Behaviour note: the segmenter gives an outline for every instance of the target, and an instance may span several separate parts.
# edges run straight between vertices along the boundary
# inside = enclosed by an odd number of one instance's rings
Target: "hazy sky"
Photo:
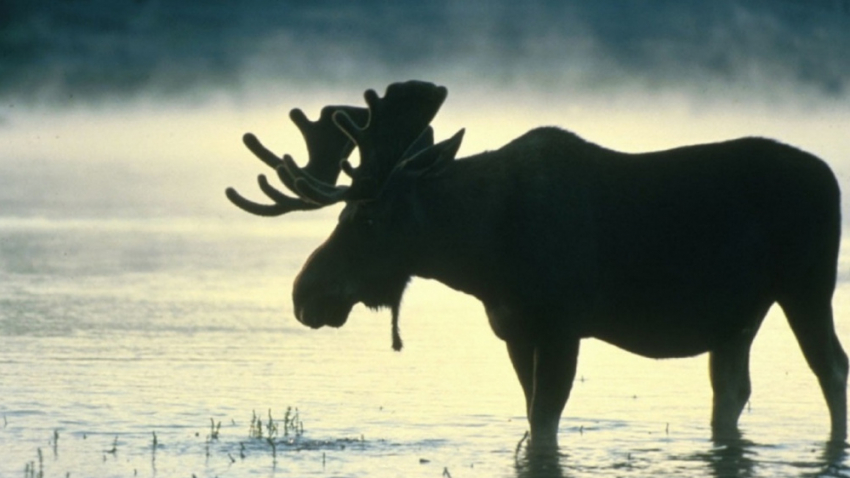
[[[821,98],[847,97],[850,84],[850,0],[706,0],[517,1],[511,0],[460,2],[444,0],[287,1],[179,2],[148,0],[85,0],[66,2],[27,0],[5,0],[0,7],[0,97],[6,102],[63,104],[134,98],[150,95],[195,101],[222,94],[233,97],[256,95],[257,84],[269,88],[354,84],[363,88],[414,76],[452,82],[470,82],[492,87],[556,90],[568,86],[579,91],[664,90],[689,95],[740,95],[770,102],[798,96]]]

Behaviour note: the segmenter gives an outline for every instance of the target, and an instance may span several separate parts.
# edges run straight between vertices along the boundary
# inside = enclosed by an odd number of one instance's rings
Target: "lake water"
[[[706,356],[666,361],[646,360],[593,340],[583,342],[575,386],[561,423],[559,457],[530,458],[518,444],[527,428],[523,396],[502,343],[492,334],[479,302],[436,283],[416,279],[405,296],[400,322],[405,348],[400,354],[391,350],[390,314],[356,307],[345,328],[314,330],[301,326],[291,314],[292,280],[308,255],[331,231],[339,208],[275,219],[256,218],[238,211],[224,199],[223,189],[230,184],[256,199],[255,174],[263,168],[239,143],[240,133],[253,130],[273,148],[305,158],[301,138],[285,116],[286,109],[307,99],[249,108],[47,114],[43,111],[15,117],[0,130],[0,398],[0,476],[91,477],[397,476],[401,477],[686,476],[850,476],[850,462],[843,449],[827,448],[828,416],[821,394],[779,309],[772,310],[754,344],[751,363],[753,395],[740,421],[743,439],[735,443],[712,443],[709,424],[711,396]],[[648,99],[631,109],[583,107],[572,98],[480,107],[455,87],[451,104],[435,123],[439,138],[468,126],[463,155],[492,148],[538,124],[564,124],[593,141],[622,150],[643,150],[755,134],[782,139],[829,160],[844,186],[849,175],[846,108],[840,104],[801,116],[767,110],[658,108]],[[843,258],[835,304],[838,335],[850,348],[850,264]],[[269,413],[277,433],[268,441]],[[255,416],[263,420],[262,438],[257,432]]]
[[[597,341],[584,341],[575,387],[561,423],[561,454],[534,460],[516,448],[526,429],[523,399],[502,343],[491,334],[481,306],[476,301],[430,281],[415,281],[407,292],[400,321],[405,347],[401,354],[391,351],[389,314],[356,308],[345,328],[313,331],[296,323],[291,310],[291,283],[306,256],[333,227],[333,211],[274,220],[229,217],[47,218],[38,215],[0,217],[0,476],[134,477],[351,476],[491,477],[586,476],[850,476],[850,463],[843,450],[825,446],[829,422],[820,392],[779,310],[772,309],[752,349],[753,396],[740,421],[744,439],[735,443],[712,443],[708,424],[711,398],[706,356],[658,362],[634,356]],[[842,281],[835,298],[839,334],[850,347],[850,289]],[[269,414],[278,431],[271,442],[267,439]],[[254,415],[263,421],[261,439],[251,421]]]

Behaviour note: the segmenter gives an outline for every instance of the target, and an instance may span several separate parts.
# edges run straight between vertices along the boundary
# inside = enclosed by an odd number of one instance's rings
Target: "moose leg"
[[[843,441],[847,434],[847,411],[846,398],[848,367],[848,359],[835,333],[830,299],[818,301],[780,301],[787,318],[809,366],[817,377],[829,410],[831,421],[831,439],[835,441]]]
[[[534,373],[534,346],[528,342],[513,341],[515,342],[507,342],[507,349],[513,366],[523,390],[526,406],[526,414],[530,417],[530,409],[533,395]]]
[[[560,418],[570,393],[576,370],[579,347],[579,339],[575,338],[562,342],[549,342],[536,345],[534,351],[534,371],[533,390],[528,415],[531,431],[531,445],[538,449],[557,448],[557,434]]]
[[[711,423],[714,439],[733,438],[738,436],[738,430],[737,425],[739,417],[750,396],[751,390],[749,371],[749,355],[754,333],[745,333],[711,351],[709,361],[710,377],[713,390],[713,403]]]

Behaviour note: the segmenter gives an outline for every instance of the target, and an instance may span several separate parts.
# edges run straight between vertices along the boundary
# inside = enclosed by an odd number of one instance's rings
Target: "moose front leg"
[[[557,448],[557,435],[560,418],[570,393],[576,370],[579,347],[579,339],[569,339],[564,341],[551,341],[537,344],[525,343],[508,343],[508,351],[526,397],[527,412],[530,428],[531,445],[536,449]]]
[[[512,364],[524,393],[527,417],[530,417],[530,410],[534,388],[534,367],[535,347],[530,342],[520,341],[507,342],[507,348]]]

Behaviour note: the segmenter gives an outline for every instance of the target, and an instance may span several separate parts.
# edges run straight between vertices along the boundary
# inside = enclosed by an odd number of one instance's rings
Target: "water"
[[[708,423],[711,399],[706,358],[658,361],[637,357],[596,341],[584,341],[574,390],[561,424],[561,453],[558,457],[532,458],[516,448],[526,429],[522,395],[503,346],[489,330],[481,305],[432,281],[415,281],[405,297],[400,324],[406,348],[399,354],[391,350],[389,314],[356,308],[345,328],[312,331],[293,320],[289,298],[292,280],[309,251],[318,245],[333,225],[333,211],[276,220],[222,217],[74,218],[3,217],[0,229],[0,476],[24,476],[28,470],[48,476],[209,476],[417,476],[428,477],[601,476],[850,476],[850,464],[843,451],[827,448],[828,416],[813,375],[809,372],[780,311],[772,309],[754,345],[752,355],[753,396],[741,419],[742,440],[734,443],[712,443]],[[850,344],[850,289],[842,282],[836,294],[837,326],[846,346]],[[278,429],[274,442],[250,436],[253,415],[268,423],[269,412]],[[304,430],[284,436],[284,419],[290,406]]]
[[[754,344],[751,363],[753,396],[741,419],[742,441],[712,443],[709,422],[711,397],[706,356],[661,362],[638,357],[591,339],[583,343],[575,386],[560,426],[561,455],[529,458],[519,444],[527,428],[522,394],[502,344],[489,329],[482,307],[474,300],[431,281],[414,280],[405,297],[400,322],[405,348],[400,354],[391,350],[390,315],[357,307],[343,329],[310,330],[293,319],[290,295],[293,278],[309,253],[331,232],[338,208],[274,219],[254,218],[234,209],[222,196],[229,184],[257,199],[254,177],[262,168],[238,141],[242,131],[253,130],[273,147],[304,159],[302,141],[284,113],[300,101],[258,109],[124,114],[32,115],[0,130],[4,153],[0,160],[0,478],[31,475],[85,477],[402,476],[406,477],[675,476],[850,476],[850,463],[842,450],[825,447],[829,424],[821,394],[779,310],[772,310]],[[788,115],[755,113],[748,116],[668,112],[646,121],[647,103],[634,110],[575,108],[574,97],[548,107],[501,104],[483,113],[454,88],[457,103],[436,127],[440,137],[469,126],[464,155],[492,147],[538,124],[563,124],[599,143],[626,150],[646,150],[750,134],[780,138],[828,159],[842,180],[847,177],[846,107],[832,116],[821,111],[786,122]],[[850,348],[850,291],[846,246],[835,301],[839,337]],[[253,416],[268,422],[269,412],[279,429],[273,441],[250,436]],[[303,434],[283,434],[289,408],[303,426]],[[508,122],[503,111],[517,111]]]

